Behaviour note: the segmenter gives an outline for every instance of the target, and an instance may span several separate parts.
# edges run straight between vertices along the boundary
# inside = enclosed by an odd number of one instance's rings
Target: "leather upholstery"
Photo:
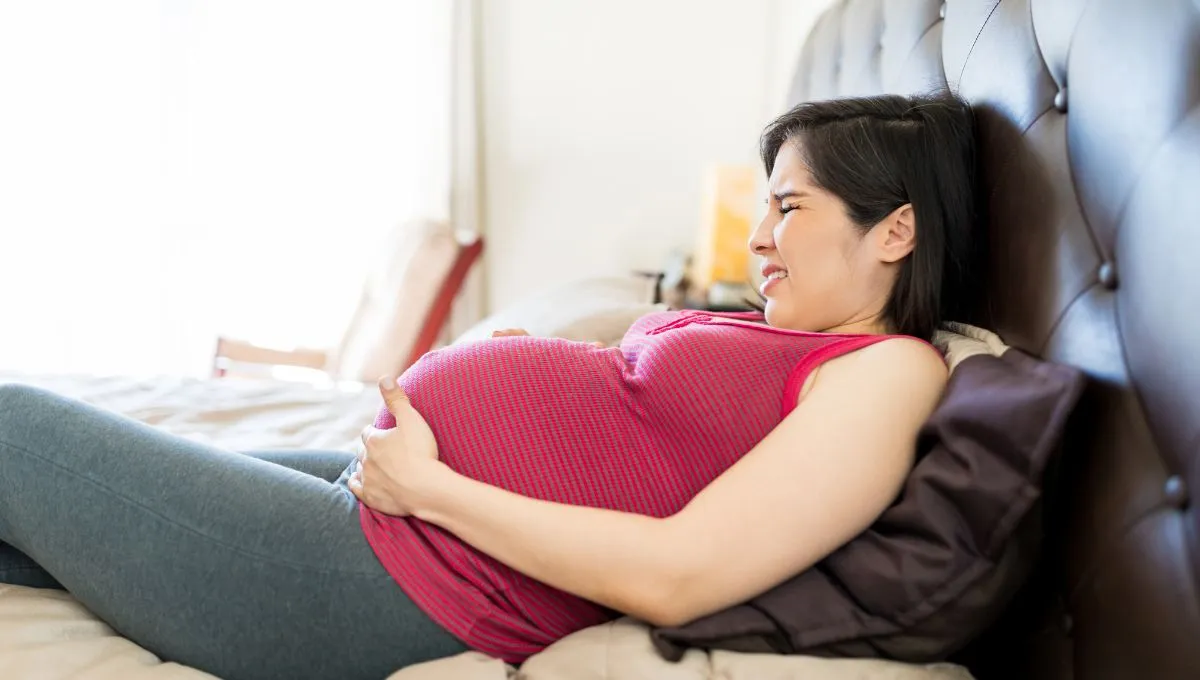
[[[791,92],[791,102],[885,92],[909,93],[948,84],[974,104],[980,126],[980,197],[986,219],[980,226],[986,257],[974,321],[997,331],[1007,342],[1038,356],[1081,367],[1092,380],[1073,422],[1055,481],[1045,500],[1046,547],[1034,579],[990,632],[959,656],[979,678],[1038,678],[1053,679],[1200,678],[1200,519],[1195,502],[1200,490],[1200,310],[1200,228],[1200,2],[1191,0],[843,0],[826,11],[804,45]]]

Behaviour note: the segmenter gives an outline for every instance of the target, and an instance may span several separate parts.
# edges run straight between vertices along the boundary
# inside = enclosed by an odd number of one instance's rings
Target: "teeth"
[[[781,279],[787,277],[787,272],[782,270],[778,270],[771,273],[767,278],[770,279]]]

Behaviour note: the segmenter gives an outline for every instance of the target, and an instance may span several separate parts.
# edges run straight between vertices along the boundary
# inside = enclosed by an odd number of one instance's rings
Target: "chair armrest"
[[[231,364],[242,363],[276,366],[295,366],[323,370],[326,366],[328,357],[326,350],[299,348],[292,350],[282,350],[259,346],[243,340],[223,337],[218,337],[214,353],[212,369],[212,377],[223,377]]]

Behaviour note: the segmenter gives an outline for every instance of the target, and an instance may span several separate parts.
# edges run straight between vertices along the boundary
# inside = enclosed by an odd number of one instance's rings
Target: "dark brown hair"
[[[967,102],[949,92],[911,96],[885,95],[801,103],[766,126],[760,141],[760,156],[769,177],[781,146],[795,142],[815,184],[844,201],[849,218],[865,233],[897,208],[911,202],[918,230],[914,250],[901,264],[899,274],[883,315],[896,332],[929,340],[945,316],[959,313],[975,220],[975,141],[973,115]]]

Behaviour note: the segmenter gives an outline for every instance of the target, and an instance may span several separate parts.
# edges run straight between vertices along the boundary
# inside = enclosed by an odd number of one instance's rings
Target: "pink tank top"
[[[427,420],[437,440],[441,459],[460,474],[533,498],[663,517],[674,513],[761,440],[794,408],[806,376],[821,362],[882,340],[888,336],[807,333],[767,327],[759,313],[710,313],[688,310],[644,315],[628,331],[618,348],[598,349],[587,343],[532,337],[506,337],[452,346],[428,353],[399,378],[414,408]],[[392,517],[361,506],[360,517],[365,536],[383,565],[405,592],[429,616],[472,648],[515,664],[570,633],[617,616],[611,610],[533,580],[478,551],[439,527],[411,518]],[[374,425],[387,430],[396,423],[384,407]]]

